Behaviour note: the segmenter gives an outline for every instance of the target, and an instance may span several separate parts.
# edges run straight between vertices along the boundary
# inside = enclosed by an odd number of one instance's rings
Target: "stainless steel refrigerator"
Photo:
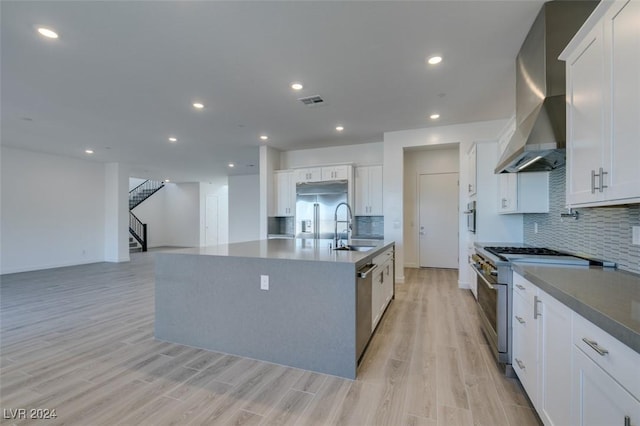
[[[323,239],[332,239],[334,235],[335,224],[334,215],[337,205],[342,202],[348,202],[348,182],[344,181],[339,181],[312,183],[297,183],[296,188],[296,238]],[[348,216],[347,208],[343,206],[338,210],[338,221],[345,221]],[[346,228],[345,223],[339,223],[338,233],[346,238]]]

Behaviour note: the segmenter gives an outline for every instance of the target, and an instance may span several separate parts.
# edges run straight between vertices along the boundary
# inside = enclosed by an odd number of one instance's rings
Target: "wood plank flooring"
[[[0,405],[3,424],[74,425],[422,425],[540,425],[517,380],[507,378],[499,372],[478,327],[474,299],[469,291],[457,289],[457,271],[434,269],[406,269],[406,283],[397,285],[396,299],[392,302],[369,346],[355,381],[155,340],[153,336],[154,304],[154,252],[132,254],[132,262],[124,264],[102,263],[0,276]],[[56,409],[57,418],[46,420],[5,418],[17,409]]]

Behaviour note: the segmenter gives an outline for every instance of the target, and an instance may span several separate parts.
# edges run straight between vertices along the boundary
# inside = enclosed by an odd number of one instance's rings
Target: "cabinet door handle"
[[[520,284],[516,284],[516,287],[521,290],[526,291],[526,288]]]
[[[525,370],[525,364],[520,360],[516,358],[517,359],[515,359],[518,366],[521,370]]]
[[[585,337],[581,339],[584,342],[598,353],[599,355],[604,356],[609,353],[606,349],[599,346],[598,342],[589,339]]]
[[[608,186],[604,185],[604,175],[608,174],[608,172],[605,172],[602,167],[600,168],[599,169],[599,178],[600,182],[599,191],[602,192],[603,192],[605,188],[608,188]]]
[[[631,420],[629,416],[625,416],[624,421],[624,426],[631,426]]]
[[[472,190],[472,185],[470,184],[468,184],[468,192],[471,192]]]
[[[507,200],[504,198],[502,198],[502,208],[506,208],[507,206],[507,202],[506,204]]]
[[[526,322],[522,317],[516,316],[515,315],[516,320],[521,324],[525,324]]]
[[[595,170],[592,170],[591,173],[591,193],[594,194],[595,194],[596,189],[598,189],[595,185],[595,180],[596,176],[598,176],[595,172]]]
[[[538,304],[542,301],[537,297],[539,296],[534,296],[534,319],[536,319],[540,316],[542,316],[542,315],[538,310]]]

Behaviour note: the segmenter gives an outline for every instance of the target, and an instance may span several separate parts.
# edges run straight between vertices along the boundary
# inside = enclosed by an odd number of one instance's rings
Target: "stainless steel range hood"
[[[565,163],[566,124],[565,89],[565,63],[556,59],[596,6],[599,1],[551,1],[544,4],[533,24],[518,54],[516,61],[516,129],[495,169],[495,173],[546,171],[551,170]]]

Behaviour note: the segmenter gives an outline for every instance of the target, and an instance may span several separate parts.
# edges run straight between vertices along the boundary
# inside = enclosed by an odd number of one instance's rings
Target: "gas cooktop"
[[[556,256],[566,256],[567,254],[550,249],[546,248],[532,247],[493,247],[484,247],[485,250],[489,252],[498,256],[504,254],[527,255],[533,255]]]

